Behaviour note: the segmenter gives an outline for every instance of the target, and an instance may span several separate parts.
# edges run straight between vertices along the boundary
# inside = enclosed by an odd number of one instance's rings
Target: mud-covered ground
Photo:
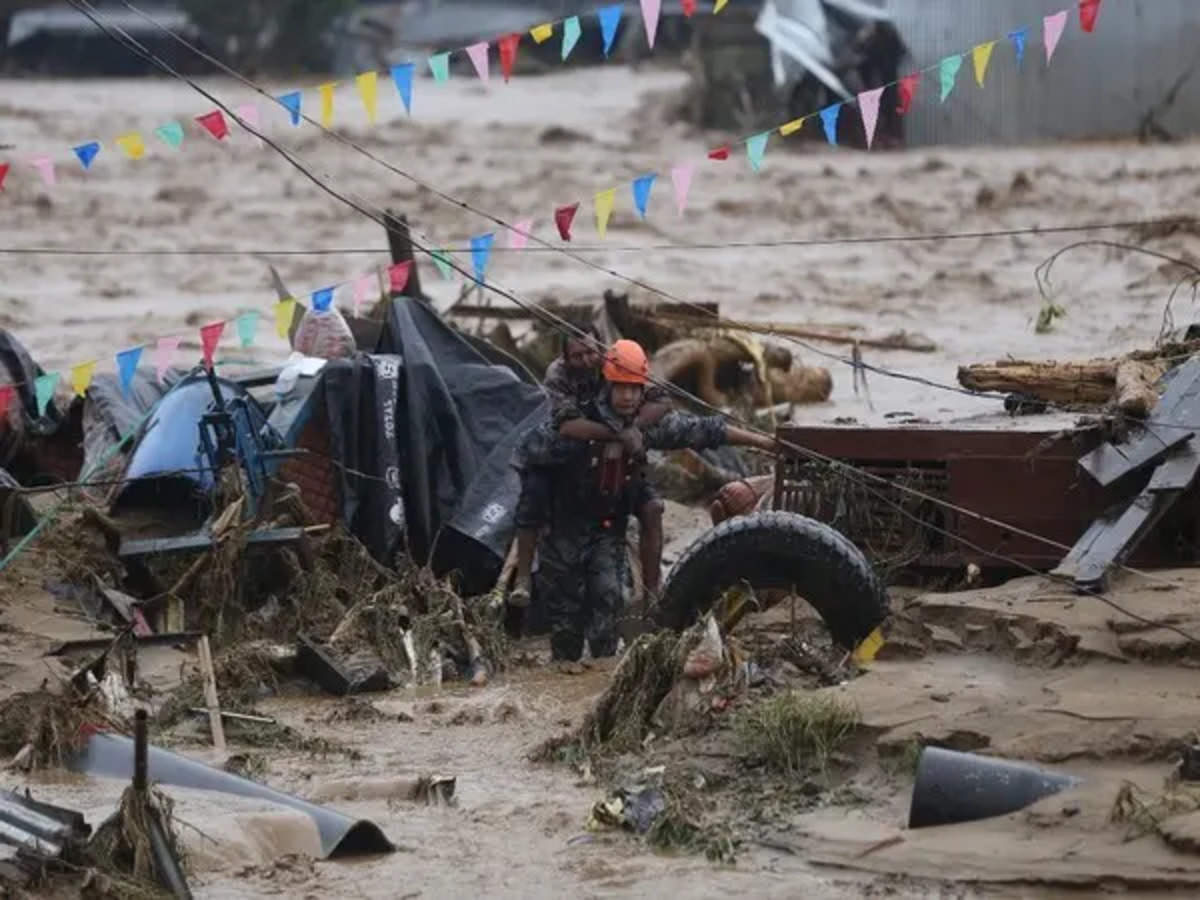
[[[984,592],[894,601],[903,626],[866,675],[829,690],[854,701],[863,714],[862,737],[835,771],[836,783],[795,804],[778,780],[732,777],[741,793],[714,789],[708,815],[743,829],[736,866],[714,865],[699,855],[660,855],[626,835],[584,832],[589,810],[606,788],[566,765],[531,765],[527,752],[581,718],[608,681],[604,667],[573,677],[521,666],[482,689],[370,697],[378,717],[340,720],[341,701],[289,694],[260,706],[298,729],[357,749],[361,758],[233,749],[262,755],[260,779],[377,821],[402,850],[372,861],[313,863],[304,823],[267,809],[212,795],[176,793],[198,896],[639,896],[671,892],[689,896],[1054,896],[1057,888],[1145,890],[1200,881],[1200,859],[1171,849],[1155,834],[1130,842],[1104,821],[1124,777],[1156,790],[1197,718],[1192,645],[1161,629],[1138,629],[1110,608],[1034,580]],[[420,88],[410,121],[387,98],[381,125],[367,128],[352,92],[339,93],[339,123],[369,149],[428,183],[512,221],[531,216],[546,235],[553,206],[582,199],[576,244],[596,248],[587,200],[597,189],[622,186],[608,239],[587,257],[688,300],[718,300],[729,316],[859,328],[866,335],[916,330],[940,343],[938,353],[868,351],[867,360],[949,383],[958,364],[1008,355],[1069,358],[1119,352],[1154,341],[1176,269],[1165,262],[1096,249],[1066,257],[1056,271],[1054,299],[1067,313],[1050,334],[1036,335],[1035,265],[1084,235],[1030,235],[925,242],[638,252],[648,244],[762,241],[1025,228],[1191,214],[1200,179],[1195,146],[1086,145],[913,151],[886,155],[770,148],[764,172],[754,176],[740,157],[701,168],[685,216],[675,216],[665,178],[656,186],[650,221],[636,222],[624,184],[647,170],[661,171],[726,139],[661,121],[661,93],[681,86],[679,74],[608,67],[484,87],[466,79]],[[274,155],[239,136],[222,147],[191,133],[178,154],[157,148],[136,165],[107,150],[90,174],[73,169],[68,147],[208,111],[187,89],[163,82],[19,82],[2,84],[3,135],[19,158],[52,152],[59,162],[59,186],[45,189],[18,166],[0,197],[5,245],[114,249],[236,247],[265,251],[263,257],[5,256],[0,318],[49,370],[98,357],[250,308],[270,311],[269,259],[296,293],[347,279],[387,259],[381,229],[319,191]],[[902,762],[916,741],[1030,759],[1088,776],[1084,790],[995,822],[893,837],[905,822],[911,777]],[[406,211],[436,243],[457,246],[491,226],[307,129],[293,131],[270,114],[272,133],[356,198]],[[0,670],[6,691],[36,687],[55,667],[40,656],[53,640],[90,633],[32,581],[0,598]],[[871,377],[872,412],[833,362],[835,390],[831,403],[803,410],[805,420],[874,419],[898,411],[934,419],[993,412],[994,404],[912,382]],[[492,277],[531,299],[587,300],[623,283],[553,253],[497,254]],[[1195,575],[1165,572],[1161,583],[1122,582],[1112,596],[1145,616],[1195,631]],[[93,820],[112,809],[122,785],[58,775],[33,780],[37,796],[85,809]],[[433,809],[388,797],[389,781],[423,774],[457,775],[458,806]],[[1200,251],[1195,230],[1155,236],[1119,229],[1095,235],[1195,257]],[[706,761],[685,745],[667,768],[701,766],[738,774],[736,750],[718,730],[716,756]],[[669,558],[704,528],[703,516],[672,507]],[[168,685],[184,657],[158,650],[145,663],[153,681]],[[333,247],[378,248],[370,255],[271,256],[271,250]],[[285,350],[264,322],[257,347],[240,355],[274,361]],[[443,304],[456,295],[428,271],[426,287]],[[210,83],[233,103],[251,98],[227,82]],[[1194,312],[1186,295],[1175,302],[1176,319],[1188,322]]]

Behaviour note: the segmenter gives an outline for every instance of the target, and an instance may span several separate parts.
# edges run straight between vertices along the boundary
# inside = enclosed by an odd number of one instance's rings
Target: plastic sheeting
[[[342,465],[342,493],[346,522],[377,559],[390,563],[401,548],[420,563],[432,562],[439,544],[463,548],[460,537],[494,563],[503,558],[511,540],[519,479],[511,464],[512,453],[523,434],[546,416],[548,405],[541,387],[523,380],[516,365],[493,348],[486,356],[468,339],[443,322],[425,303],[405,298],[393,299],[377,355],[328,363],[322,385],[335,456]],[[457,553],[438,554],[441,569],[469,567]]]
[[[799,80],[806,72],[810,72],[845,101],[852,100],[852,95],[835,72],[837,51],[853,34],[840,34],[830,21],[834,15],[841,21],[891,21],[891,16],[881,3],[864,0],[767,0],[754,27],[770,42],[772,68],[777,88],[782,88]]]

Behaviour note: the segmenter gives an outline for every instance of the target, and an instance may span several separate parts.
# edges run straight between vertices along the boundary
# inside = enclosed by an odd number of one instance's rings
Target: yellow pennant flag
[[[334,91],[337,85],[336,82],[331,82],[322,84],[318,87],[321,99],[321,123],[325,128],[329,128],[332,124],[333,118],[334,96]]]
[[[714,15],[721,12],[727,4],[729,0],[715,0],[713,11]]]
[[[373,125],[377,120],[377,91],[378,77],[376,71],[369,71],[356,76],[356,84],[366,110],[369,123]]]
[[[296,304],[295,300],[290,298],[279,301],[275,307],[275,317],[276,329],[279,336],[286,339],[289,335],[290,328],[293,320]]]
[[[606,234],[608,223],[615,204],[615,189],[609,189],[596,194],[594,200],[595,204],[596,224],[598,234],[602,239]]]
[[[790,121],[779,128],[779,133],[785,137],[795,133],[803,128],[805,121],[810,117],[806,116],[801,118]]]
[[[74,366],[71,370],[71,382],[76,395],[83,396],[91,384],[96,364],[94,360]]]
[[[981,44],[973,48],[972,53],[975,77],[978,84],[983,87],[986,72],[996,41],[992,41],[987,43]]]
[[[554,30],[552,24],[542,24],[535,27],[529,31],[536,44],[541,44],[552,37]]]
[[[140,133],[129,133],[116,138],[116,142],[119,147],[130,159],[137,160],[142,158],[145,153],[145,145]]]

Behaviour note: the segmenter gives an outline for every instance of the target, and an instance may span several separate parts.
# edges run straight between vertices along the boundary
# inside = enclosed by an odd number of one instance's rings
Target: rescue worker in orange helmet
[[[608,350],[603,367],[605,386],[594,400],[560,416],[560,424],[548,423],[532,431],[523,450],[531,462],[547,467],[551,478],[551,511],[549,531],[538,544],[554,660],[573,662],[580,660],[586,639],[593,659],[614,655],[617,645],[617,620],[623,605],[625,577],[625,531],[629,515],[656,499],[646,477],[645,449],[706,449],[733,443],[773,451],[774,439],[729,425],[722,416],[700,417],[673,410],[637,436],[628,434],[643,405],[650,380],[647,355],[635,341],[619,340]],[[657,579],[662,544],[647,576]]]

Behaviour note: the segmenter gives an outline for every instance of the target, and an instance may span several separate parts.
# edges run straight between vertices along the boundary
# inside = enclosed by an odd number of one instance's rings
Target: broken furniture
[[[1105,486],[1080,471],[1078,460],[1102,444],[1100,430],[1074,428],[1071,420],[1031,417],[984,426],[832,427],[784,426],[777,431],[784,444],[776,468],[773,508],[794,511],[832,525],[853,541],[876,565],[907,571],[962,570],[970,563],[991,571],[1052,570],[1093,521],[1115,505],[1127,505],[1145,485],[1125,480]],[[1200,562],[1200,548],[1196,540],[1200,495],[1194,484],[1179,495],[1176,504],[1147,531],[1129,562],[1146,567],[1184,566]],[[844,465],[841,469],[788,446],[804,448]]]
[[[1080,591],[1104,591],[1109,573],[1132,555],[1173,507],[1183,502],[1192,527],[1180,539],[1195,546],[1194,518],[1196,507],[1194,486],[1200,469],[1200,446],[1195,435],[1200,429],[1200,357],[1194,357],[1171,373],[1166,389],[1133,440],[1121,443],[1106,442],[1079,460],[1080,468],[1103,488],[1132,483],[1137,492],[1133,499],[1115,504],[1095,519],[1055,570],[1055,574],[1073,579]]]

